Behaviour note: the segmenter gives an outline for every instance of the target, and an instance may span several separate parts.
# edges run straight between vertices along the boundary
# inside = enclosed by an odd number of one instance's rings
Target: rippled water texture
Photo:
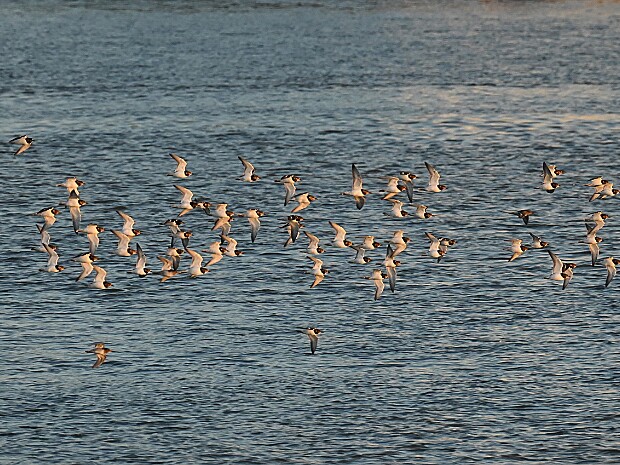
[[[618,281],[604,289],[605,268],[590,266],[583,217],[600,209],[612,215],[602,232],[601,256],[620,255],[620,205],[616,199],[588,203],[587,180],[600,175],[620,183],[618,134],[620,127],[620,5],[615,2],[140,2],[32,1],[0,4],[0,126],[3,140],[26,133],[37,139],[32,149],[14,158],[14,146],[3,144],[1,190],[0,463],[207,463],[433,463],[619,463]],[[154,269],[170,241],[162,221],[177,214],[175,180],[211,202],[226,202],[237,212],[256,206],[268,212],[255,245],[250,242],[247,221],[237,217],[231,232],[246,255],[215,264],[209,274],[193,280],[182,275],[161,285],[153,275],[142,279],[127,273],[136,259],[115,256],[112,230],[122,225],[114,210],[123,206],[144,232],[138,239]],[[70,174],[83,178],[84,222],[105,226],[98,254],[114,287],[105,293],[74,282],[80,268],[68,258],[85,251],[86,238],[74,234],[65,210],[50,231],[67,270],[57,274],[39,272],[46,255],[31,250],[38,238],[32,213],[65,199],[66,191],[54,186]],[[328,219],[344,225],[354,242],[371,233],[384,245],[396,228],[413,239],[401,259],[397,288],[374,303],[372,282],[365,280],[386,250],[372,251],[370,266],[353,265],[353,251],[332,248]],[[318,235],[327,249],[322,258],[331,273],[313,290],[305,237],[285,249],[283,189],[272,180],[292,172],[304,178],[299,187],[320,199],[303,212],[307,230]],[[426,182],[425,160],[436,165],[448,190],[437,195],[418,190],[414,200],[438,215],[428,220],[387,218],[388,206],[378,198],[386,176],[410,169]],[[528,231],[542,236],[562,258],[582,264],[566,291],[550,280],[551,260],[544,251],[531,250],[510,264],[507,239],[520,238],[529,243]],[[217,237],[206,214],[190,211],[185,224],[193,230],[192,247],[202,249]],[[361,213],[343,192],[350,189],[351,162],[357,164],[371,193]],[[439,265],[427,255],[425,231],[459,240]],[[543,160],[567,171],[553,195],[540,189]],[[180,181],[164,175],[173,169],[172,150],[187,158],[194,177]],[[95,357],[83,352],[100,339],[114,350],[103,367],[90,369]],[[295,330],[310,325],[324,329],[316,356],[309,356],[308,339]],[[254,162],[261,182],[241,183],[240,155]],[[537,211],[528,228],[508,212],[525,208]]]

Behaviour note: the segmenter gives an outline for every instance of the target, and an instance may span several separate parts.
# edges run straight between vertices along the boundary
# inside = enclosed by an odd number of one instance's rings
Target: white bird
[[[543,181],[542,188],[549,193],[552,193],[559,187],[558,183],[553,181],[554,177],[546,162],[543,162]]]
[[[186,252],[192,257],[192,261],[188,270],[190,277],[196,277],[200,276],[209,272],[209,271],[206,267],[202,267],[203,258],[197,251],[186,248]]]
[[[34,215],[41,216],[44,220],[44,224],[40,231],[47,231],[56,221],[56,215],[60,213],[60,211],[53,207],[45,208],[39,211]]]
[[[432,217],[436,215],[426,211],[428,207],[425,205],[417,205],[416,208],[415,216],[418,218],[423,219],[427,219]]]
[[[87,277],[91,274],[94,269],[92,263],[99,259],[89,252],[84,254],[72,258],[72,261],[78,262],[82,266],[82,270],[81,274],[77,277],[75,281],[77,282]]]
[[[433,258],[437,258],[438,263],[445,254],[440,248],[440,239],[439,239],[429,232],[425,232],[426,237],[428,238],[430,242],[429,251],[429,255]]]
[[[141,277],[145,276],[152,271],[148,268],[146,268],[146,256],[143,251],[140,245],[137,242],[136,246],[137,254],[137,259],[134,271],[133,272]]]
[[[90,288],[99,289],[106,289],[112,286],[112,282],[106,281],[107,273],[104,269],[96,265],[92,265],[96,273],[96,275],[93,281],[89,286]]]
[[[326,274],[330,271],[323,267],[323,261],[317,258],[312,256],[308,256],[314,263],[311,273],[315,276],[313,282],[309,288],[314,288],[321,282],[322,282]]]
[[[434,168],[434,166],[426,162],[425,161],[425,165],[430,176],[428,185],[426,190],[430,192],[434,192],[435,193],[440,192],[447,189],[447,186],[439,184],[440,177],[440,173]]]
[[[395,199],[389,199],[389,200],[393,205],[391,210],[390,213],[386,213],[386,215],[396,218],[402,218],[406,217],[410,215],[409,212],[403,210],[403,205],[404,205],[402,201]]]
[[[80,180],[75,177],[68,177],[64,183],[56,184],[57,187],[64,187],[66,188],[68,193],[70,193],[75,190],[79,197],[79,193],[78,188],[86,184],[84,182]]]
[[[606,268],[607,272],[607,276],[606,280],[605,287],[608,287],[611,282],[614,278],[616,274],[616,265],[620,264],[620,260],[616,259],[612,257],[607,257],[609,258],[604,259],[602,263]]]
[[[339,248],[345,248],[349,247],[354,244],[350,241],[345,239],[346,235],[346,230],[335,222],[329,221],[330,226],[334,229],[336,234],[334,239],[332,241],[335,246]]]
[[[237,245],[238,244],[236,240],[228,236],[224,235],[221,235],[222,239],[227,242],[227,246],[224,251],[223,254],[230,257],[237,257],[244,254],[243,253],[243,252],[236,249]]]
[[[374,240],[374,236],[368,235],[363,237],[365,238],[364,239],[361,245],[364,249],[369,250],[373,250],[381,246],[381,243],[378,242]]]
[[[410,203],[413,203],[413,191],[414,187],[413,180],[418,178],[417,176],[410,172],[406,171],[400,171],[399,176],[400,180],[404,182],[406,189],[407,195]]]
[[[301,179],[299,176],[291,175],[284,175],[279,180],[275,180],[275,182],[283,184],[285,189],[285,193],[284,206],[288,205],[288,204],[295,194],[296,188],[295,183],[301,181]]]
[[[381,200],[390,200],[402,191],[406,190],[406,186],[399,184],[400,178],[393,176],[387,177],[388,183],[385,189],[381,191],[385,193]]]
[[[354,259],[353,258],[352,263],[360,264],[365,265],[363,264],[368,264],[371,260],[371,258],[365,256],[366,249],[360,245],[353,245],[350,247],[356,251],[356,255]]]
[[[352,163],[352,190],[342,194],[354,197],[356,204],[357,209],[362,209],[365,203],[365,196],[372,192],[362,188],[362,177],[357,167]]]
[[[166,175],[172,176],[183,179],[188,177],[192,175],[192,172],[186,169],[187,165],[187,161],[174,153],[168,154],[176,161],[177,165],[174,172],[169,173]]]
[[[265,216],[265,214],[263,211],[256,209],[248,209],[245,215],[248,219],[251,227],[251,239],[252,243],[254,243],[260,228],[260,217]]]
[[[87,235],[87,238],[89,242],[89,250],[91,254],[95,254],[100,242],[99,237],[99,233],[103,232],[105,229],[101,227],[96,224],[90,224],[83,230],[78,231]]]
[[[135,250],[130,248],[129,243],[131,238],[122,232],[115,230],[110,231],[118,238],[118,244],[116,252],[116,255],[126,257],[136,254],[138,252]]]
[[[395,291],[395,287],[397,275],[396,268],[400,263],[400,261],[394,259],[395,255],[393,250],[390,244],[388,244],[386,253],[386,257],[382,264],[386,267],[387,276],[389,281],[390,289],[393,294]]]
[[[310,341],[311,350],[311,354],[313,354],[314,355],[317,348],[318,342],[318,338],[319,336],[323,331],[317,328],[311,327],[309,327],[301,331],[307,335]]]
[[[253,165],[247,160],[239,156],[238,157],[242,163],[244,168],[244,172],[240,179],[245,182],[254,182],[259,180],[261,178],[255,174],[255,169]]]
[[[131,216],[124,212],[116,209],[117,214],[123,219],[124,223],[121,232],[127,236],[131,238],[141,234],[141,231],[133,228],[135,221]]]
[[[317,200],[317,197],[314,196],[306,192],[299,195],[294,199],[298,202],[298,205],[290,212],[292,213],[296,213],[308,207],[311,203],[313,201]]]
[[[24,152],[31,147],[34,140],[26,135],[22,135],[14,138],[9,141],[9,143],[20,145],[20,147],[14,154],[15,156],[19,155]]]
[[[384,283],[384,279],[388,277],[379,269],[374,269],[370,277],[365,277],[365,279],[373,280],[375,287],[374,301],[378,300],[381,296],[385,287]]]
[[[179,217],[183,216],[194,208],[194,204],[192,202],[193,195],[192,191],[182,186],[178,185],[174,185],[175,188],[181,192],[183,196],[179,204],[174,207],[182,209],[178,216]]]
[[[309,244],[307,248],[308,253],[311,254],[315,255],[323,253],[324,251],[325,250],[318,246],[320,241],[317,236],[307,232],[308,231],[304,231],[304,233],[309,240]]]
[[[43,245],[45,249],[48,254],[48,261],[46,267],[41,269],[41,271],[51,272],[55,273],[64,270],[64,266],[58,265],[59,257],[58,253],[56,252],[57,248],[56,246]]]

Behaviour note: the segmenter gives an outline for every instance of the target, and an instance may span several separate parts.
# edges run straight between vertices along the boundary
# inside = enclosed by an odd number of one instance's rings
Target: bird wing
[[[341,241],[345,239],[346,234],[346,230],[335,222],[329,221],[330,226],[335,230],[336,234],[334,241]]]
[[[549,250],[548,251],[548,252],[553,262],[553,269],[552,273],[555,274],[560,273],[562,270],[563,264],[562,262],[556,254]]]
[[[134,227],[135,222],[133,218],[127,214],[119,210],[115,210],[124,221],[123,230],[130,230]]]
[[[310,242],[308,247],[311,248],[317,247],[319,244],[319,238],[311,233],[304,231],[304,233],[308,238]]]
[[[174,187],[180,191],[183,195],[183,197],[181,201],[182,204],[190,203],[192,199],[193,195],[192,191],[182,186],[178,185],[174,185]]]
[[[124,251],[128,249],[129,247],[129,237],[123,233],[119,231],[115,230],[112,230],[112,233],[117,237],[119,241],[117,249],[120,250]],[[90,252],[93,253],[95,252]]]
[[[104,282],[107,275],[107,271],[100,267],[96,265],[92,265],[96,273],[96,275],[94,279],[94,283],[98,283],[101,284]]]
[[[146,264],[146,256],[143,251],[139,243],[136,243],[136,246],[138,258],[136,264],[136,269],[139,271],[143,271]]]
[[[385,287],[385,286],[382,279],[373,279],[376,288],[374,296],[374,300],[378,300],[381,296]]]
[[[439,183],[440,175],[440,174],[434,167],[434,166],[426,162],[425,161],[425,165],[430,176],[429,182],[429,186],[433,187],[437,187]]]
[[[251,177],[255,170],[254,166],[248,161],[242,157],[238,156],[238,158],[242,163],[244,167],[244,172],[243,177]]]
[[[81,262],[82,267],[82,271],[78,277],[76,278],[76,282],[77,282],[85,278],[91,274],[93,270],[93,266],[91,263],[87,262]]]
[[[589,244],[589,248],[591,253],[592,262],[592,266],[594,266],[599,255],[600,249],[597,243],[592,243],[594,244]]]
[[[311,353],[314,354],[317,348],[318,342],[318,338],[317,336],[313,334],[309,334],[310,343],[311,347]]]
[[[285,191],[286,189],[284,205],[286,206],[294,196],[296,189],[295,185],[292,183],[284,183]]]
[[[543,162],[543,183],[547,183],[552,181],[553,177],[551,172],[546,162]]]
[[[318,274],[315,274],[315,277],[313,282],[310,287],[313,288],[317,286],[324,278],[324,274],[322,273]],[[311,340],[312,342],[312,339]]]
[[[260,222],[258,218],[254,218],[250,217],[249,221],[251,228],[251,242],[252,240],[253,244],[257,236],[260,226]]]
[[[97,360],[92,367],[93,368],[98,368],[106,359],[106,354],[102,353],[96,353],[95,355],[97,356]]]
[[[358,210],[361,210],[365,204],[365,197],[363,196],[354,196],[355,202],[356,202],[356,206]]]
[[[361,191],[362,187],[362,177],[358,169],[355,165],[356,164],[352,164],[352,192]],[[362,207],[357,207],[360,208]]]
[[[390,290],[395,293],[395,287],[397,275],[396,267],[394,266],[388,266],[390,267],[386,267],[386,270],[388,275]]]
[[[615,266],[608,266],[607,269],[607,276],[606,280],[605,287],[608,287],[611,282],[614,278],[616,274],[616,270]]]
[[[168,154],[177,162],[177,167],[174,172],[182,172],[186,171],[187,161],[173,153]]]

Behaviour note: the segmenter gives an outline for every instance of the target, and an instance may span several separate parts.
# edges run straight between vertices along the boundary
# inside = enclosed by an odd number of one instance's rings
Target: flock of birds
[[[118,240],[116,255],[123,257],[137,256],[131,272],[141,278],[151,274],[160,276],[160,283],[183,274],[195,279],[205,274],[225,257],[235,258],[243,255],[231,233],[233,218],[247,217],[250,227],[250,241],[256,242],[265,211],[252,207],[242,214],[231,211],[226,203],[213,204],[204,200],[196,200],[191,190],[179,184],[173,184],[182,196],[176,207],[180,210],[177,216],[162,222],[169,228],[170,244],[165,253],[157,256],[162,268],[156,271],[147,267],[147,257],[137,241],[133,249],[130,244],[141,232],[135,225],[134,219],[124,211],[116,210],[124,225],[112,232]],[[105,269],[96,265],[99,236],[105,229],[94,222],[82,228],[82,207],[88,204],[80,196],[79,190],[86,182],[70,176],[64,182],[56,185],[66,189],[69,198],[57,205],[45,207],[35,214],[45,221],[37,226],[40,236],[40,246],[34,249],[48,254],[47,265],[40,270],[53,273],[63,271],[65,267],[59,264],[58,247],[51,243],[50,230],[63,206],[70,211],[74,233],[86,235],[89,249],[71,259],[83,267],[75,281],[84,280],[95,272],[94,278],[88,286],[94,289],[106,289],[112,287]],[[386,177],[387,185],[381,192],[381,199],[391,204],[391,209],[383,214],[395,218],[415,217],[424,220],[434,217],[426,205],[418,204],[412,212],[404,211],[406,197],[410,205],[414,205],[414,181],[418,176],[408,171],[401,171],[396,175]],[[317,197],[307,192],[297,193],[297,183],[302,180],[297,174],[287,174],[274,181],[284,187],[284,205],[295,204],[282,227],[287,232],[284,247],[297,242],[305,226],[303,217],[298,214],[315,202]],[[403,229],[395,230],[386,248],[386,254],[380,268],[375,268],[366,278],[374,283],[374,300],[381,299],[387,279],[391,291],[396,292],[397,268],[402,262],[396,258],[406,250],[410,241]],[[562,282],[564,290],[570,282],[577,264],[571,262],[565,263],[549,247],[549,243],[531,233],[532,245],[524,245],[522,239],[510,239],[512,255],[506,259],[513,262],[530,249],[547,249],[552,261],[552,271],[549,279]],[[193,211],[202,211],[215,220],[211,231],[219,231],[219,238],[203,250],[211,255],[206,263],[198,250],[189,246],[193,232],[185,227],[183,217]],[[611,256],[599,261],[599,244],[602,240],[598,235],[609,216],[600,210],[585,219],[587,234],[585,240],[590,250],[592,267],[600,262],[607,269],[606,288],[616,275],[616,267],[620,261]],[[366,235],[358,245],[347,239],[347,231],[336,222],[328,221],[336,234],[330,243],[336,248],[352,249],[355,253],[352,263],[366,265],[372,260],[365,254],[382,246],[372,235]],[[329,272],[319,257],[324,251],[318,237],[304,230],[304,235],[307,239],[307,256],[314,264],[308,271],[313,277],[311,288],[318,286]],[[352,197],[358,210],[363,209],[370,191],[364,189],[362,176],[356,165],[352,164],[352,188],[341,195]],[[424,233],[429,242],[428,255],[439,262],[458,241],[452,238],[438,237],[429,232]],[[597,176],[586,185],[594,189],[590,201],[608,199],[620,193],[609,180]],[[543,162],[542,189],[551,194],[560,186],[556,178],[565,172]],[[430,193],[441,193],[448,187],[440,182],[441,174],[432,164],[424,162],[429,177],[425,190]],[[187,169],[187,161],[176,154],[170,154],[177,167],[167,175],[182,180],[194,174]],[[239,156],[244,172],[239,178],[242,182],[252,183],[260,181],[253,164]],[[93,368],[102,364],[111,350],[102,343],[96,343],[94,349],[87,351],[98,356]],[[309,337],[312,355],[316,350],[319,336],[323,331],[313,326],[300,330]],[[20,146],[14,155],[20,155],[32,146],[34,139],[24,135],[9,141]],[[535,211],[527,209],[509,213],[517,215],[527,225]],[[186,270],[181,267],[182,257],[185,253],[192,259]]]

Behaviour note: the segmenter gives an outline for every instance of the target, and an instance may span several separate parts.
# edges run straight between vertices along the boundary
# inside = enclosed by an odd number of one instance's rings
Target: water
[[[580,266],[566,291],[546,280],[552,263],[545,252],[529,251],[513,263],[507,263],[507,240],[539,233],[562,258],[588,263],[581,218],[601,208],[613,216],[603,230],[602,256],[620,255],[617,201],[588,203],[587,179],[600,175],[618,181],[620,7],[614,2],[259,2],[135,2],[131,3],[35,1],[0,5],[0,101],[3,138],[27,133],[36,139],[34,147],[16,159],[6,144],[2,173],[0,298],[3,304],[0,331],[0,463],[347,463],[618,463],[618,282],[604,291],[605,269]],[[236,212],[255,206],[267,211],[256,245],[250,243],[247,222],[237,218],[232,232],[245,256],[219,262],[208,275],[192,280],[182,277],[160,284],[155,277],[138,278],[127,273],[135,259],[115,257],[113,236],[106,230],[98,253],[115,287],[103,293],[74,282],[80,268],[66,259],[85,250],[86,238],[74,235],[65,211],[50,231],[67,269],[60,274],[40,273],[46,257],[29,249],[37,244],[34,212],[65,199],[65,191],[54,186],[70,174],[83,178],[84,219],[114,230],[122,224],[113,209],[124,206],[144,232],[138,239],[154,269],[168,241],[162,221],[175,215],[176,181],[213,202],[227,202]],[[308,230],[330,244],[329,219],[345,226],[354,240],[371,233],[384,243],[397,228],[413,239],[402,258],[396,292],[374,302],[369,267],[349,264],[354,254],[330,247],[322,258],[331,273],[313,290],[304,241],[284,249],[282,188],[271,181],[290,172],[304,177],[300,188],[320,198],[304,212]],[[387,219],[385,203],[372,194],[361,213],[342,192],[350,189],[350,163],[356,163],[373,193],[383,188],[382,176],[409,169],[425,180],[424,160],[436,165],[449,189],[441,194],[415,193],[437,217],[427,221]],[[199,250],[217,238],[204,214],[192,211],[185,218]],[[426,256],[425,231],[459,240],[439,265]],[[567,170],[554,195],[539,190],[542,160]],[[183,182],[164,175],[174,168],[169,151],[185,156],[194,175]],[[94,371],[87,347],[100,339],[113,349],[105,365]],[[251,159],[263,180],[252,185],[236,181],[242,170],[237,155]],[[311,324],[326,329],[313,358],[306,337],[294,331]],[[538,211],[528,228],[506,211],[524,208]],[[370,254],[376,264],[382,260],[383,249]]]

